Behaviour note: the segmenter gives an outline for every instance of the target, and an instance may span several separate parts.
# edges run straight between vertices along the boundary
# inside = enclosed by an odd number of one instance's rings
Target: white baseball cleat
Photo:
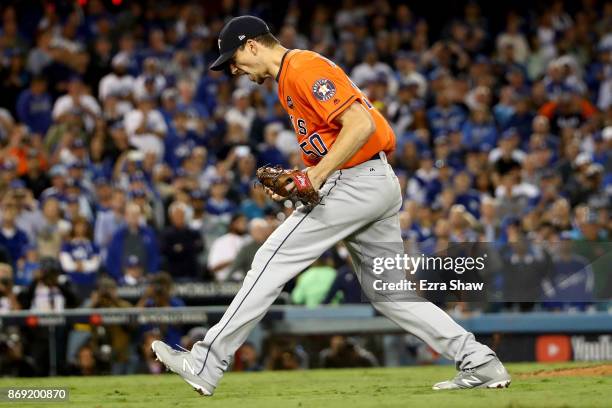
[[[211,396],[214,391],[214,387],[197,375],[197,368],[199,365],[189,351],[178,351],[161,341],[156,340],[151,345],[152,350],[156,354],[157,360],[164,364],[167,369],[177,374],[203,396]]]
[[[499,359],[496,358],[480,366],[470,369],[460,370],[453,379],[437,383],[432,386],[433,390],[463,389],[478,388],[508,388],[511,382],[511,377]]]

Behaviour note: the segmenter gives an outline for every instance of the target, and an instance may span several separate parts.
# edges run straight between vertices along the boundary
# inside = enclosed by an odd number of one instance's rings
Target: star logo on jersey
[[[293,102],[291,96],[287,96],[286,101],[287,99],[287,106],[292,109],[294,108]]]
[[[336,93],[336,88],[332,81],[325,78],[321,78],[316,81],[313,85],[312,90],[314,96],[319,100],[324,102],[330,100]]]

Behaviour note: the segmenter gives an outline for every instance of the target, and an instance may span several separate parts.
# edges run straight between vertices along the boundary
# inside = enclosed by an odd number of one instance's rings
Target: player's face
[[[251,81],[261,84],[263,83],[268,75],[266,74],[265,67],[261,60],[261,53],[259,52],[258,45],[255,41],[248,41],[243,49],[238,49],[231,60],[229,65],[232,74],[238,76],[243,75],[247,75]]]

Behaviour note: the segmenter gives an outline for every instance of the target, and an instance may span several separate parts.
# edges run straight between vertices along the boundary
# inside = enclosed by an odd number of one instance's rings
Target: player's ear
[[[257,55],[258,51],[258,45],[259,45],[255,40],[249,39],[246,44],[247,46],[247,47],[252,54],[253,55]]]

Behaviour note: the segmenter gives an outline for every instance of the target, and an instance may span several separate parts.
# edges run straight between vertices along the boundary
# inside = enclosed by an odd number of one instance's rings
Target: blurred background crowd
[[[180,1],[27,0],[1,2],[0,19],[0,312],[23,309],[58,310],[74,307],[126,307],[132,305],[117,296],[117,286],[143,286],[138,306],[183,306],[183,300],[172,295],[172,283],[241,281],[261,243],[293,209],[290,204],[271,202],[253,180],[257,165],[303,166],[290,121],[277,100],[276,83],[270,79],[261,86],[206,68],[217,57],[217,34],[229,17],[248,13],[264,18],[285,47],[316,50],[340,65],[391,123],[397,136],[397,150],[388,158],[400,178],[405,201],[400,216],[407,252],[436,254],[451,243],[486,242],[496,245],[514,244],[499,256],[505,271],[537,270],[542,264],[557,262],[556,276],[549,276],[540,292],[554,300],[567,276],[573,276],[573,291],[583,299],[609,297],[612,280],[607,269],[588,268],[590,261],[610,251],[612,174],[612,1],[534,1],[526,8],[512,2],[456,2],[444,10],[386,0],[328,2]],[[286,301],[310,306],[332,302],[359,302],[361,295],[343,247],[333,249],[289,286]],[[130,330],[119,327],[109,329],[116,350],[125,350],[121,362],[127,361]],[[138,334],[149,341],[161,335],[174,344],[181,343],[182,330],[155,328]],[[71,361],[93,362],[94,347],[88,342],[70,355]],[[19,355],[20,333],[8,333],[2,344],[14,344],[11,353]],[[583,244],[579,254],[554,250],[566,241]],[[334,342],[346,347],[371,362],[365,351],[343,338]],[[278,360],[299,367],[304,361],[278,351]],[[158,370],[152,360],[148,364],[132,370]]]

